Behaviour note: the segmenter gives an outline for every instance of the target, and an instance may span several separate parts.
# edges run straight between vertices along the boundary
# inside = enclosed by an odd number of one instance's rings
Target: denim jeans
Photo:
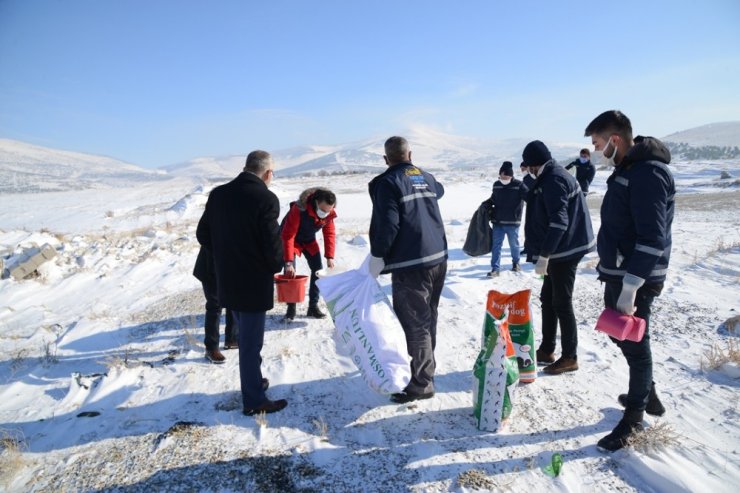
[[[266,316],[266,312],[246,312],[234,311],[234,316],[239,328],[239,367],[243,406],[246,409],[256,408],[265,402],[267,398],[262,387],[261,359],[261,350],[263,346]]]
[[[518,264],[520,260],[520,249],[518,237],[519,225],[498,225],[494,224],[492,228],[492,250],[491,265],[492,271],[500,271],[500,266],[501,252],[504,240],[504,236],[508,238],[508,243],[510,248],[513,264]]]
[[[549,263],[540,294],[542,317],[542,341],[539,349],[546,353],[551,353],[555,352],[557,329],[559,323],[561,332],[562,357],[577,359],[577,347],[578,343],[577,326],[572,303],[572,297],[577,267],[579,259],[563,262]]]
[[[637,411],[645,411],[651,387],[653,382],[652,375],[652,357],[650,343],[650,322],[651,306],[654,298],[658,296],[662,290],[663,284],[645,284],[637,291],[635,302],[636,311],[634,315],[645,320],[646,328],[643,338],[639,343],[627,340],[621,341],[611,338],[620,348],[626,359],[629,369],[629,386],[627,396],[627,409]],[[605,282],[604,302],[606,307],[615,309],[622,287],[621,281],[613,282]]]

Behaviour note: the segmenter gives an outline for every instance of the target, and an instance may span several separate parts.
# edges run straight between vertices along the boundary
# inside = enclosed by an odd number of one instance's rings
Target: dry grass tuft
[[[727,363],[733,363],[740,366],[740,348],[736,342],[732,340],[727,340],[727,350],[720,347],[716,344],[706,351],[704,353],[700,360],[700,367],[703,372],[715,370]]]
[[[318,418],[313,420],[313,424],[315,427],[318,435],[322,441],[328,441],[328,426],[326,422],[322,416]]]
[[[28,351],[25,349],[18,349],[12,353],[9,367],[10,369],[11,379],[25,364],[25,360],[27,356]]]
[[[255,421],[260,428],[267,428],[269,423],[268,422],[265,411],[261,413],[257,414],[255,417]]]
[[[119,368],[128,368],[132,365],[133,357],[132,359],[133,351],[130,347],[125,347],[123,353],[114,354],[107,356],[105,360],[102,362],[108,369]]]
[[[494,490],[497,485],[484,471],[475,469],[465,471],[459,475],[458,474],[457,482],[460,487],[469,488],[476,490]]]
[[[48,367],[59,362],[58,354],[58,350],[57,343],[53,341],[48,341],[44,340],[42,347],[41,365],[45,367]]]
[[[642,432],[632,434],[627,439],[627,446],[644,453],[671,446],[676,446],[681,443],[679,435],[666,423],[661,423],[646,429]]]
[[[724,238],[720,237],[715,240],[714,248],[707,252],[706,256],[712,256],[721,253],[725,253],[736,248],[740,246],[740,241],[735,241],[733,240],[726,243]]]
[[[28,448],[21,432],[16,430],[10,430],[0,429],[0,485],[8,486],[23,466],[23,458],[22,453]]]

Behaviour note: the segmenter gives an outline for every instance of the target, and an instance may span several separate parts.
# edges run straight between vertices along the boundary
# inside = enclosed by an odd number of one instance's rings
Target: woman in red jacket
[[[309,293],[309,305],[306,316],[316,318],[322,318],[327,315],[318,308],[319,290],[316,284],[317,272],[323,268],[319,245],[316,239],[316,233],[321,229],[324,240],[325,255],[329,269],[334,267],[335,240],[335,225],[334,225],[336,198],[335,194],[327,189],[317,187],[304,190],[297,201],[291,203],[289,211],[283,220],[281,236],[283,244],[285,265],[284,274],[288,277],[295,277],[295,257],[304,254],[311,271]],[[286,321],[292,321],[296,315],[296,303],[289,303],[285,317]]]

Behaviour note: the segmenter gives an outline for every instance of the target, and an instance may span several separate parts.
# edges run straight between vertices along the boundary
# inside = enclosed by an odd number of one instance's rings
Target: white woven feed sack
[[[370,388],[381,394],[389,394],[402,391],[411,380],[410,361],[407,351],[404,332],[388,299],[378,283],[369,273],[368,268],[369,256],[359,268],[319,279],[317,284],[326,302],[336,328],[335,339],[338,353],[351,359],[357,367]]]

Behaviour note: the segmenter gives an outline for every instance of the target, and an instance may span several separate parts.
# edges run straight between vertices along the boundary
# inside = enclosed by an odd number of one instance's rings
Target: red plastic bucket
[[[305,297],[306,283],[308,276],[304,275],[297,275],[293,278],[289,278],[281,274],[276,274],[274,278],[277,289],[278,301],[288,303],[299,303],[303,301]]]

